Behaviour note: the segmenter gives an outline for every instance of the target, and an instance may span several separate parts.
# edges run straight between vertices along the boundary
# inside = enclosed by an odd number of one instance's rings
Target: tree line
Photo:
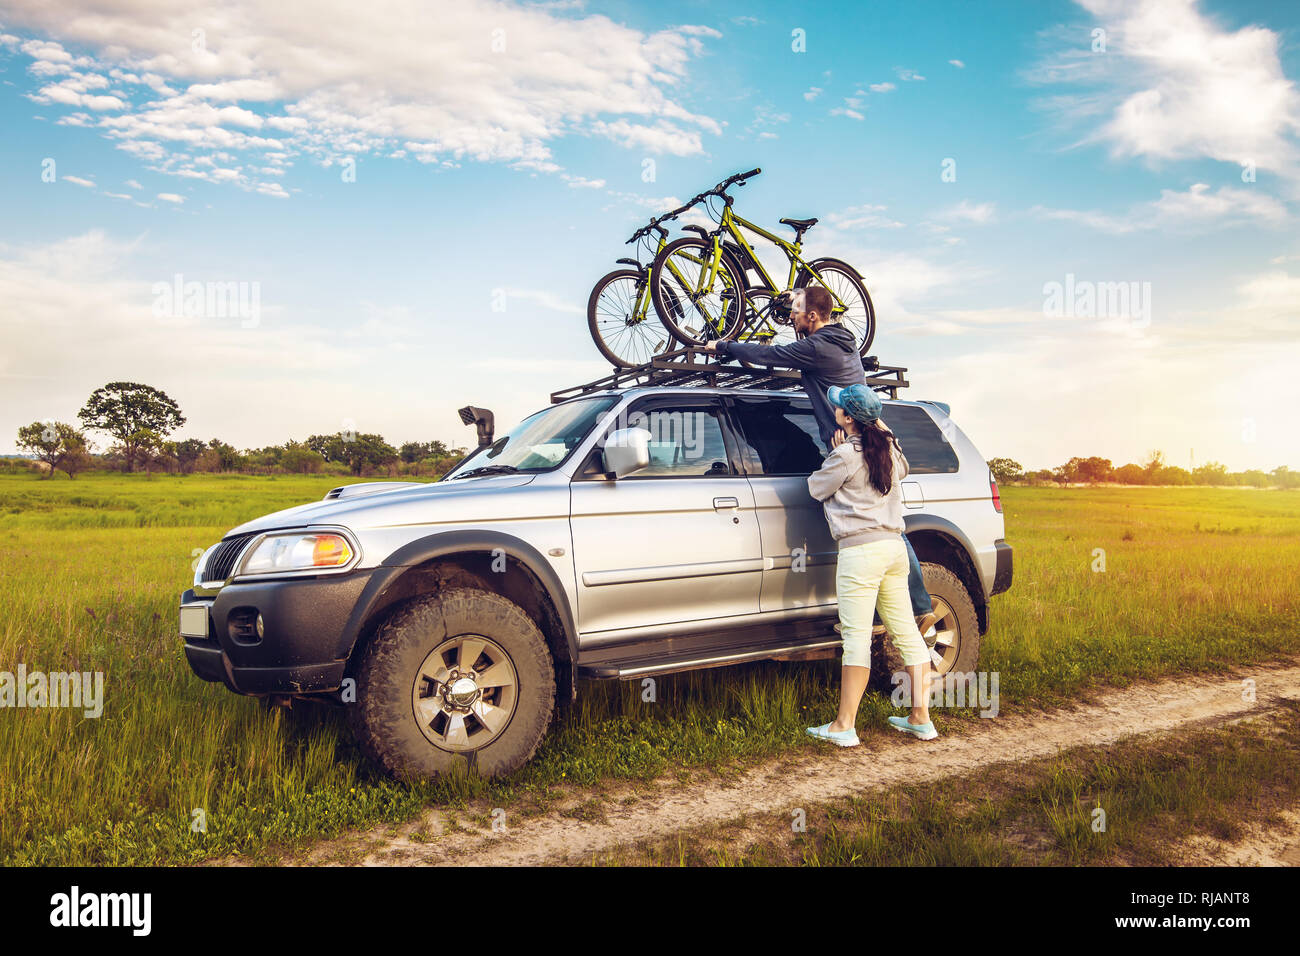
[[[48,477],[61,470],[71,478],[93,468],[152,473],[239,472],[251,474],[350,474],[356,476],[441,476],[462,459],[467,450],[447,446],[441,441],[408,441],[395,447],[378,434],[340,431],[262,448],[240,450],[219,439],[168,440],[168,436],[187,421],[176,402],[160,390],[140,383],[114,382],[95,390],[77,415],[81,428],[65,422],[34,422],[18,429],[17,447],[46,467]],[[104,452],[96,453],[86,432],[99,432],[111,440]]]
[[[1188,469],[1168,464],[1162,451],[1152,451],[1143,464],[1129,463],[1116,468],[1109,459],[1098,457],[1074,457],[1056,468],[1027,471],[1017,462],[1009,458],[994,458],[989,461],[990,470],[999,484],[1061,485],[1081,483],[1091,484],[1112,483],[1131,485],[1196,485],[1254,487],[1300,488],[1300,473],[1281,465],[1269,472],[1257,469],[1231,473],[1222,463],[1210,462]]]

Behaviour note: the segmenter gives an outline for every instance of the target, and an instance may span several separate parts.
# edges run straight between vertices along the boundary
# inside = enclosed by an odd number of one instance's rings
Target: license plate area
[[[181,636],[186,638],[207,639],[209,635],[209,604],[195,604],[193,605],[181,605],[180,610],[180,630]]]

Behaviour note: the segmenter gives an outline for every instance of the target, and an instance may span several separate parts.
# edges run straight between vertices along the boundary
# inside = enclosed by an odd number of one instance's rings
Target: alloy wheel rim
[[[941,598],[931,595],[932,610],[938,616],[934,626],[936,633],[933,651],[941,656],[941,661],[937,663],[932,662],[937,673],[944,674],[952,670],[957,660],[960,648],[960,634],[956,615],[952,607]]]
[[[412,690],[413,715],[423,735],[437,748],[452,752],[469,752],[481,749],[500,737],[513,717],[519,698],[518,674],[509,655],[495,641],[478,634],[464,634],[446,639],[432,650],[417,669]]]

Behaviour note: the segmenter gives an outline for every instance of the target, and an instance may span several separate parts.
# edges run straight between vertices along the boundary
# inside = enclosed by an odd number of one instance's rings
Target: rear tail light
[[[1003,512],[999,489],[995,478],[990,473],[990,487],[992,499],[992,503],[995,509],[999,513]]]

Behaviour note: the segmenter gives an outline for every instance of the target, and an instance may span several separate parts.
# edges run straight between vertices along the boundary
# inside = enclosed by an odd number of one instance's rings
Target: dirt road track
[[[1109,691],[1074,709],[1022,716],[1006,715],[979,721],[974,727],[927,744],[903,738],[872,739],[853,749],[833,748],[777,759],[725,780],[708,773],[685,785],[674,779],[614,784],[600,791],[606,809],[599,820],[588,821],[565,815],[564,810],[585,803],[594,793],[579,788],[553,812],[530,818],[506,812],[504,830],[468,829],[465,812],[456,814],[457,828],[447,829],[447,814],[436,809],[391,838],[386,831],[354,834],[322,845],[310,854],[308,862],[326,862],[352,846],[364,865],[534,865],[590,860],[593,853],[755,813],[790,812],[795,808],[895,786],[968,773],[995,763],[1028,761],[1081,745],[1104,746],[1125,738],[1224,722],[1263,712],[1285,700],[1300,700],[1300,666],[1246,668],[1231,677],[1191,677]],[[1245,700],[1244,680],[1255,680],[1255,701]],[[409,839],[413,831],[428,834],[426,843]],[[916,758],[920,747],[927,756],[918,769]],[[474,808],[487,815],[492,807]]]

